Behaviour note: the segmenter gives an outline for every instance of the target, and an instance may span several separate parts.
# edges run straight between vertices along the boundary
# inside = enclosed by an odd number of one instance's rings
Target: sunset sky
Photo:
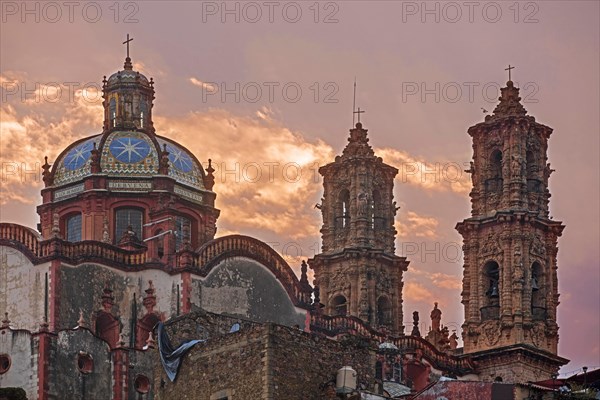
[[[462,270],[461,239],[453,226],[470,215],[468,166],[472,153],[468,127],[484,120],[484,110],[492,111],[508,77],[506,67],[513,64],[512,79],[521,89],[522,104],[536,120],[555,129],[549,143],[549,162],[556,171],[550,179],[550,214],[567,226],[559,242],[559,355],[573,360],[561,370],[564,374],[586,366],[600,368],[600,118],[600,1],[479,2],[344,1],[330,2],[203,2],[199,1],[105,2],[22,2],[2,1],[1,5],[0,44],[0,161],[1,165],[0,220],[35,227],[42,184],[39,169],[45,155],[51,163],[70,142],[101,132],[102,112],[100,90],[102,78],[123,68],[126,35],[133,37],[130,50],[135,69],[155,80],[154,123],[158,134],[181,142],[205,164],[210,157],[215,167],[219,236],[234,233],[248,234],[269,243],[298,271],[300,260],[312,257],[320,247],[320,212],[313,207],[322,197],[322,182],[317,170],[342,152],[352,125],[353,83],[357,80],[356,105],[367,111],[360,116],[377,155],[400,170],[395,182],[395,199],[401,207],[397,215],[397,254],[407,256],[411,263],[405,277],[404,302],[405,325],[409,325],[413,309],[421,312],[421,332],[427,332],[433,301],[438,301],[443,312],[442,323],[459,334],[464,312],[460,300]]]

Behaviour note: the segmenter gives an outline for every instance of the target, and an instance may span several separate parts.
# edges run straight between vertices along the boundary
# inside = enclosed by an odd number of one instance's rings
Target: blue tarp
[[[198,343],[206,341],[204,340],[190,340],[181,344],[178,348],[174,349],[170,342],[170,340],[162,322],[159,322],[158,327],[158,344],[161,361],[168,378],[173,382],[175,381],[182,359],[186,352]]]

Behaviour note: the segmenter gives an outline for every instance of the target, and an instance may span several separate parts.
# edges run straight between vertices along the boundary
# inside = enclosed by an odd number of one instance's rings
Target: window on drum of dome
[[[80,213],[76,214],[67,217],[65,227],[66,225],[66,240],[72,242],[76,242],[81,241],[82,237],[82,217]]]
[[[184,235],[186,234],[191,236],[191,219],[184,217],[177,217],[176,220],[175,228],[176,235],[175,233],[176,239],[176,251],[179,251],[184,241]],[[185,228],[187,225],[187,234]],[[191,242],[191,237],[189,239]]]
[[[147,108],[145,98],[142,98],[142,101],[140,107],[141,111],[140,112],[140,127],[143,128],[145,127],[145,118],[147,114]]]
[[[112,127],[116,127],[116,101],[113,97],[110,101],[109,111],[111,122]]]
[[[130,225],[133,231],[139,240],[143,239],[142,234],[143,212],[138,209],[126,208],[124,209],[118,209],[115,214],[115,240],[118,242],[127,230]]]

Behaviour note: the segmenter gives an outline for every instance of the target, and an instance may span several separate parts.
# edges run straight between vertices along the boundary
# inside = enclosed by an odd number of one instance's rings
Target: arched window
[[[116,346],[119,338],[119,323],[114,316],[109,313],[103,311],[99,311],[96,321],[96,334],[103,339],[108,342],[111,347]]]
[[[371,218],[372,228],[376,230],[382,229],[384,226],[384,216],[382,215],[381,204],[381,196],[379,190],[374,190],[373,192],[371,206]]]
[[[82,240],[82,218],[81,213],[76,213],[78,214],[73,214],[67,217],[65,222],[66,234],[65,236],[67,241],[73,242],[77,242]]]
[[[336,212],[336,227],[345,228],[350,226],[350,195],[348,190],[344,189],[339,194],[335,212]]]
[[[116,210],[115,216],[115,240],[118,242],[127,230],[130,225],[132,230],[139,240],[143,239],[142,235],[143,213],[141,210],[132,208],[123,208]]]
[[[502,190],[503,183],[502,172],[502,152],[497,149],[491,153],[489,161],[488,174],[488,178],[486,181],[486,191],[501,192]]]
[[[140,108],[140,127],[143,128],[145,127],[145,123],[148,113],[147,107],[146,96],[142,96],[140,100],[141,101]]]
[[[487,320],[499,318],[499,301],[500,289],[499,284],[500,272],[500,268],[497,262],[493,261],[488,261],[483,268],[483,278],[484,299],[481,310],[481,314],[482,320]]]
[[[381,296],[377,302],[377,317],[378,325],[383,326],[389,325],[391,322],[391,316],[392,308],[391,303],[387,297]]]
[[[175,223],[175,231],[176,251],[179,251],[186,238],[185,237],[186,235],[190,236],[186,239],[191,242],[191,221],[188,217],[177,216]]]
[[[532,314],[532,318],[535,320],[542,320],[546,319],[545,295],[544,284],[544,279],[543,270],[541,264],[537,262],[533,262],[531,269],[531,292],[532,296],[531,300]]]
[[[332,299],[331,303],[332,315],[337,316],[343,316],[347,315],[347,302],[346,298],[342,295],[337,295]]]
[[[113,98],[110,100],[109,111],[109,117],[111,121],[111,124],[109,124],[113,127],[116,127],[116,102],[115,98]]]

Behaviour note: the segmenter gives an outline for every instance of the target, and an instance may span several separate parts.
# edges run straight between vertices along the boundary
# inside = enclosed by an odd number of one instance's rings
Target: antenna
[[[177,236],[176,232],[173,232],[173,230],[167,230],[169,231],[164,231],[158,234],[148,238],[144,239],[143,242],[145,242],[158,238],[167,234],[173,234],[176,236]]]
[[[355,121],[356,99],[356,76],[354,79],[354,85],[353,102],[353,120],[352,127],[356,126],[355,125]]]
[[[172,217],[168,217],[163,219],[149,222],[150,223],[143,224],[143,227],[146,227],[155,225],[172,219]]]

